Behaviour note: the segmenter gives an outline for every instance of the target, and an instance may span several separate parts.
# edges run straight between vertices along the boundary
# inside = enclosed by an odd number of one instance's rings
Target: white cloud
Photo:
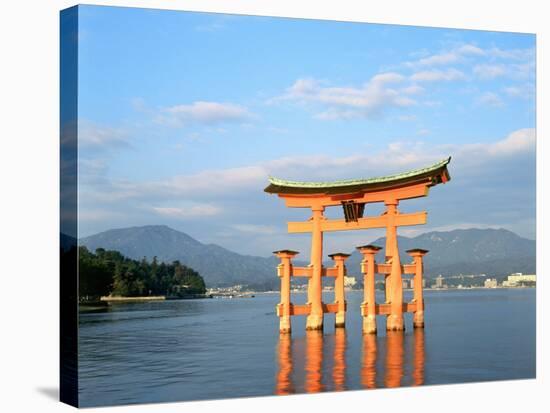
[[[482,49],[476,46],[468,44],[463,45],[455,50],[459,53],[463,55],[472,55],[481,56],[486,54],[486,52]]]
[[[397,117],[398,120],[406,122],[411,121],[415,121],[417,120],[417,116],[415,115],[402,115]]]
[[[78,141],[81,146],[93,149],[108,149],[112,147],[128,146],[128,133],[124,129],[102,126],[86,120],[80,120],[78,124]]]
[[[410,79],[413,81],[420,82],[450,81],[466,79],[464,73],[454,68],[450,68],[446,70],[432,70],[420,71],[415,73],[411,75]]]
[[[524,61],[529,60],[533,60],[535,56],[535,48],[517,49],[501,49],[497,47],[495,47],[486,50],[486,54],[493,58],[508,60]]]
[[[454,69],[448,69],[448,71],[441,71],[430,69],[436,66],[463,65],[467,63],[473,66],[472,72],[479,79],[492,79],[503,76],[520,79],[533,78],[535,73],[535,48],[519,49],[501,49],[496,47],[484,49],[470,44],[466,44],[449,50],[445,50],[438,53],[426,56],[414,61],[405,62],[405,66],[417,70],[412,76],[412,80],[423,81],[450,80],[458,80],[466,78]]]
[[[462,62],[465,56],[481,56],[485,54],[483,50],[477,46],[466,44],[448,51],[443,51],[439,53],[430,55],[411,62],[405,62],[406,66],[413,67],[428,67],[440,65],[445,65]]]
[[[534,154],[536,147],[536,130],[533,128],[524,128],[512,132],[502,139],[491,143],[474,143],[462,145],[449,146],[449,150],[454,154],[461,158],[468,164],[479,164],[493,160],[507,159],[514,156],[527,154],[529,153]]]
[[[425,91],[425,89],[418,85],[414,84],[412,85],[401,89],[402,92],[408,94],[419,94]]]
[[[310,78],[299,79],[281,96],[274,98],[269,102],[288,101],[293,101],[304,104],[309,103],[324,105],[326,109],[316,114],[315,117],[320,119],[365,118],[371,118],[379,116],[386,110],[392,107],[407,107],[417,104],[409,95],[421,92],[422,88],[415,86],[409,86],[400,89],[399,85],[407,78],[397,73],[389,72],[375,75],[361,87],[329,87],[314,79]]]
[[[480,64],[473,67],[473,73],[477,76],[482,79],[492,79],[501,76],[505,75],[507,73],[506,66],[501,64]]]
[[[453,63],[459,60],[459,55],[455,53],[451,52],[446,52],[448,53],[444,53],[428,56],[430,57],[423,58],[417,61],[416,64],[422,66],[427,66],[445,64]]]
[[[253,116],[248,109],[242,106],[230,103],[224,103],[204,101],[197,101],[191,104],[176,105],[171,107],[163,108],[160,114],[156,117],[157,122],[173,126],[182,126],[191,123],[197,123],[209,125],[214,125],[223,123],[242,122],[249,121]]]
[[[506,95],[514,98],[529,99],[533,98],[535,94],[535,88],[533,84],[529,83],[519,86],[512,86],[504,87],[502,90]]]
[[[493,79],[497,77],[505,77],[513,79],[527,79],[534,78],[535,74],[535,60],[531,60],[520,63],[515,63],[481,64],[474,66],[473,71],[474,75],[481,79]]]
[[[205,217],[217,215],[222,212],[222,208],[213,205],[205,204],[198,204],[185,207],[153,207],[152,210],[159,215],[172,218],[179,218],[183,219],[192,218]]]
[[[493,144],[488,147],[488,153],[492,156],[511,155],[535,150],[536,144],[536,133],[535,129],[529,128],[514,131],[504,139]]]
[[[269,235],[273,235],[283,233],[280,228],[273,226],[267,225],[245,224],[235,224],[230,227],[238,231],[246,233],[258,234]],[[283,232],[286,233],[286,231]]]
[[[473,57],[478,58],[483,58],[493,60],[524,61],[529,61],[534,60],[535,52],[534,48],[520,49],[502,49],[495,47],[488,49],[481,48],[470,44],[464,44],[464,45],[430,55],[423,52],[424,56],[414,61],[405,62],[406,66],[414,68],[438,66],[442,66],[452,64],[469,63]]]
[[[503,101],[499,95],[493,92],[485,92],[475,100],[478,105],[484,105],[492,107],[501,107],[505,106]]]
[[[260,196],[263,189],[267,184],[269,175],[287,179],[310,180],[345,179],[385,175],[431,164],[450,155],[459,160],[465,173],[475,173],[476,169],[494,160],[499,160],[534,152],[535,146],[535,129],[520,129],[501,140],[490,143],[482,143],[437,145],[416,141],[391,142],[383,151],[361,153],[343,157],[336,157],[324,155],[298,156],[280,158],[254,165],[236,168],[204,171],[197,174],[178,176],[160,181],[132,182],[118,181],[102,182],[98,188],[88,187],[82,193],[87,203],[98,202],[102,205],[133,200],[140,201],[142,206],[153,200],[157,205],[152,210],[158,214],[178,218],[215,215],[222,212],[218,205],[228,206],[233,202],[241,203],[244,195],[248,197],[252,194]],[[177,206],[157,206],[160,202]]]
[[[98,221],[98,222],[106,220],[114,220],[122,218],[124,215],[118,212],[102,209],[96,209],[82,210],[80,207],[77,216],[78,220],[83,221]]]

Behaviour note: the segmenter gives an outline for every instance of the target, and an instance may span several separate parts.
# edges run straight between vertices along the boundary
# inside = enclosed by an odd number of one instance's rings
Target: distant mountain
[[[491,276],[506,275],[515,272],[534,273],[536,269],[536,242],[519,236],[512,232],[504,229],[462,229],[443,232],[428,232],[412,238],[404,237],[398,237],[401,261],[407,263],[412,259],[404,251],[414,248],[421,248],[430,251],[425,257],[425,269],[427,277],[434,277],[440,274],[444,275],[465,274],[479,274],[483,273]],[[356,250],[347,262],[350,269],[358,267],[361,257]],[[385,253],[385,236],[371,243],[383,247],[376,259],[382,260]]]
[[[163,225],[153,225],[148,226],[114,229],[80,239],[79,244],[85,246],[92,251],[98,248],[102,248],[119,251],[124,255],[134,259],[140,259],[145,257],[150,261],[155,255],[159,261],[171,262],[177,260],[199,272],[204,279],[208,287],[219,285],[234,285],[240,283],[263,283],[277,280],[275,269],[278,262],[275,256],[267,258],[255,256],[241,255],[214,244],[203,244],[186,234]]]
[[[126,256],[136,259],[146,258],[150,261],[155,255],[161,261],[169,262],[177,260],[199,272],[205,280],[207,286],[245,284],[266,284],[274,286],[278,285],[275,269],[279,261],[274,257],[262,257],[238,254],[215,244],[204,244],[184,233],[161,225],[114,229],[80,239],[79,244],[86,246],[91,252],[98,248],[117,250]],[[535,241],[522,238],[511,232],[503,229],[468,229],[445,232],[432,232],[423,234],[413,238],[399,237],[399,245],[403,262],[409,262],[411,258],[406,255],[405,250],[413,248],[423,248],[430,251],[425,260],[426,276],[433,277],[438,275],[467,274],[505,275],[514,272],[535,273]],[[359,275],[360,254],[355,250],[347,262],[349,274]],[[385,238],[381,238],[372,243],[381,247],[385,247]],[[383,249],[377,258],[383,260]],[[297,261],[296,265],[304,265]]]

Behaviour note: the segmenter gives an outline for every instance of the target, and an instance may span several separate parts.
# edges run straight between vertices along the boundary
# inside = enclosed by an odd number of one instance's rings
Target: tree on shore
[[[117,251],[109,251],[102,248],[97,249],[95,253],[90,252],[86,247],[80,246],[79,251],[79,294],[81,301],[93,300],[105,295],[111,295],[131,297],[136,296],[161,295],[181,297],[204,294],[206,290],[204,281],[199,273],[177,261],[167,264],[163,262],[159,264],[155,256],[150,264],[145,258],[140,261],[127,258]]]

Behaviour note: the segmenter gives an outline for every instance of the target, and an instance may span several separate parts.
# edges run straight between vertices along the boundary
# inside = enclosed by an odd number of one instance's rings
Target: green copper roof
[[[302,190],[306,193],[333,192],[345,192],[346,190],[373,186],[378,187],[389,185],[396,183],[406,182],[425,177],[435,177],[439,174],[445,172],[449,178],[446,168],[452,158],[449,157],[430,166],[412,170],[403,173],[379,177],[359,179],[340,180],[327,182],[323,182],[293,181],[280,179],[269,176],[270,185],[265,188],[265,192],[276,193],[290,192],[297,193],[297,190]],[[435,185],[440,182],[434,182]]]

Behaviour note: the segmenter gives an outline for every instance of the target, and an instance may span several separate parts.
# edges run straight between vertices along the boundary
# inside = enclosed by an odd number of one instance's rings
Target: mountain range
[[[79,244],[93,251],[98,248],[120,251],[124,255],[134,259],[140,259],[145,257],[149,260],[156,256],[158,260],[168,262],[176,260],[198,271],[203,277],[208,287],[240,284],[277,286],[276,268],[278,261],[276,257],[263,257],[239,254],[214,244],[204,244],[184,233],[163,225],[150,225],[146,226],[113,229],[80,239]],[[503,229],[461,229],[443,232],[428,232],[412,238],[400,236],[398,239],[402,262],[407,263],[411,261],[404,251],[413,248],[422,248],[430,251],[425,258],[425,269],[427,278],[443,275],[466,274],[486,274],[492,276],[502,276],[514,272],[535,273],[535,241],[523,238],[510,231]],[[358,275],[361,255],[355,250],[346,263],[350,274]],[[384,247],[386,238],[379,238],[371,244]],[[376,258],[382,261],[384,253],[383,249]],[[298,266],[306,263],[296,262]]]

